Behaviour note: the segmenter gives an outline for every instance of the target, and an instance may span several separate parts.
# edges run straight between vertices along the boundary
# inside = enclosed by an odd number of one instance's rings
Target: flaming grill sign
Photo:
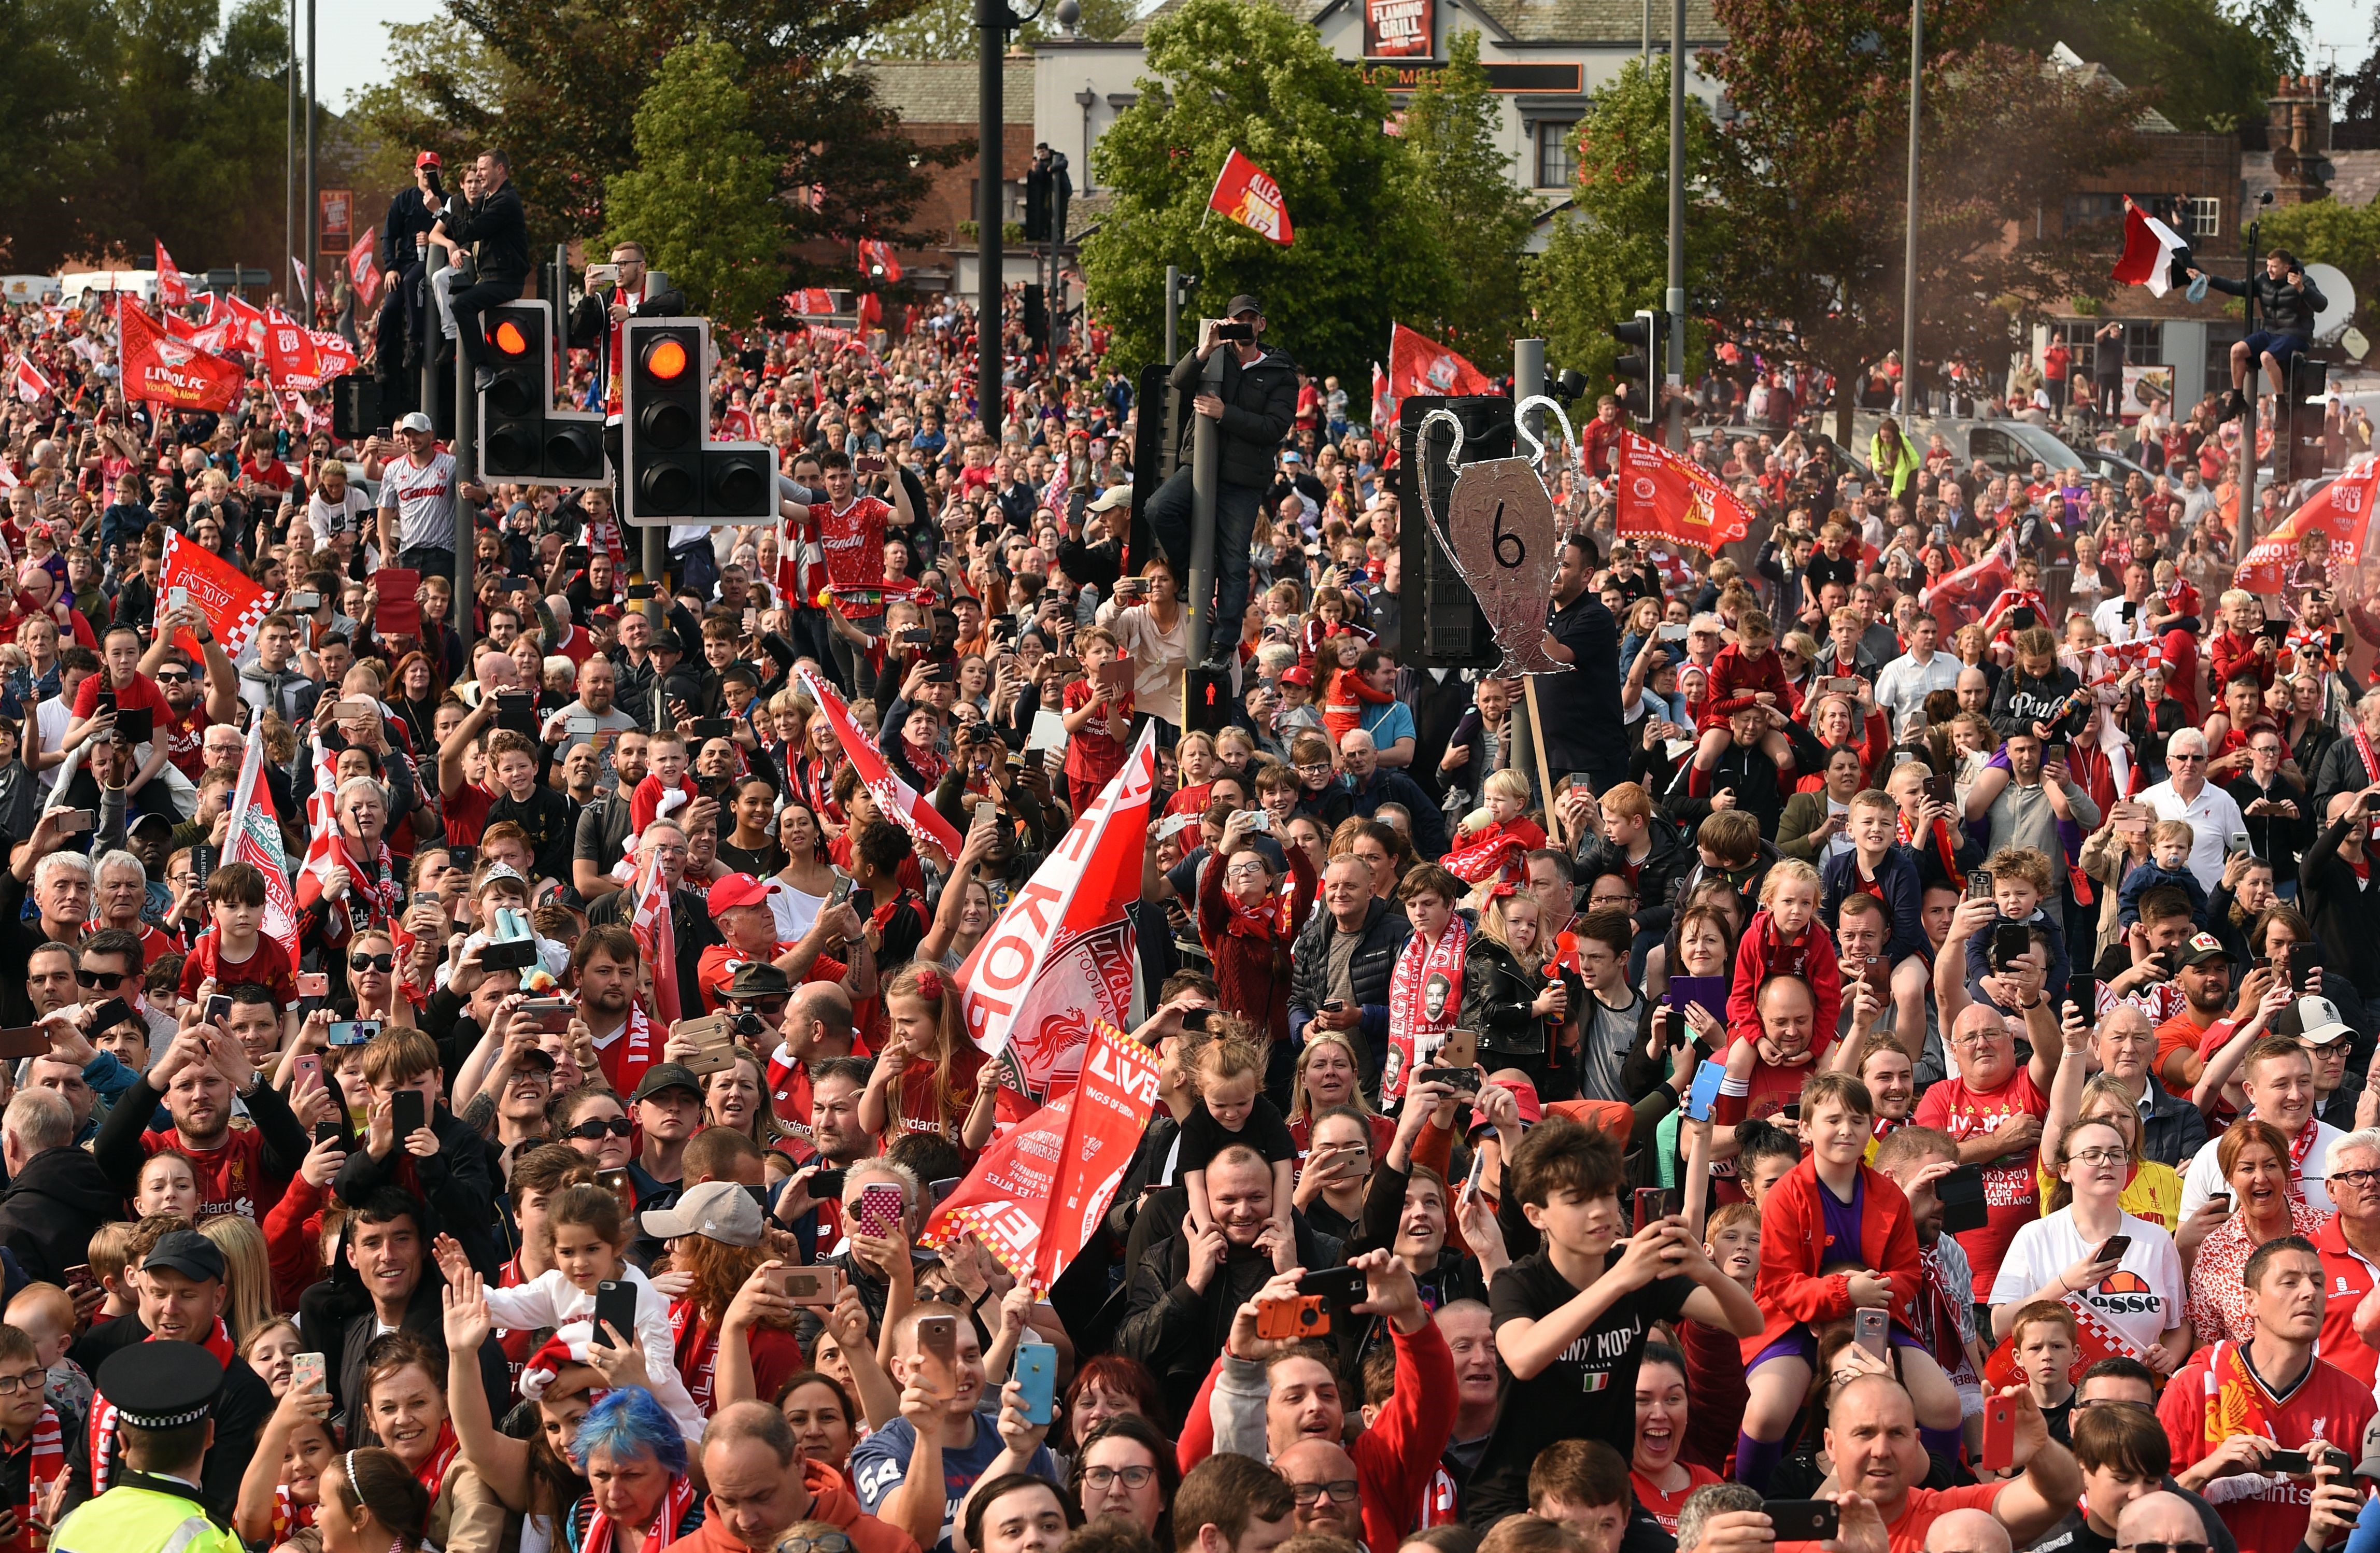
[[[1365,0],[1365,56],[1369,57],[1427,57],[1431,53],[1434,38],[1434,0]]]

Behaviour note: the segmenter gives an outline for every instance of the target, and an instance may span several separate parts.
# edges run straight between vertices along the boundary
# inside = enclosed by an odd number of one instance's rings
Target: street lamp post
[[[1661,418],[1665,431],[1663,441],[1674,450],[1685,450],[1683,394],[1685,283],[1684,224],[1685,199],[1685,0],[1672,0],[1671,11],[1668,224],[1668,283],[1665,302],[1670,334],[1665,379],[1672,394],[1669,412]],[[1660,415],[1658,406],[1648,406],[1648,413]]]
[[[1910,77],[1906,213],[1903,340],[1901,353],[1901,413],[1905,420],[1917,416],[1916,346],[1919,187],[1923,50],[1923,0],[1912,0],[1911,18],[1912,33]]]

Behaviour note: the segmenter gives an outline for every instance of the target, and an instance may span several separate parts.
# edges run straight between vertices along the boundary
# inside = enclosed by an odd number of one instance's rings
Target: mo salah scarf
[[[1392,974],[1390,996],[1390,1047],[1381,1079],[1383,1097],[1402,1098],[1411,1069],[1427,1062],[1460,1018],[1465,957],[1471,930],[1466,920],[1457,913],[1435,943],[1427,942],[1418,932],[1408,936]],[[1442,981],[1446,993],[1436,1015],[1429,1014],[1427,995],[1431,985]]]

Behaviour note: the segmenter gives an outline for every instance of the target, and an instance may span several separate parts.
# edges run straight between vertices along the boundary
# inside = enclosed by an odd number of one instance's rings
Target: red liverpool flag
[[[244,375],[237,365],[184,341],[170,338],[130,296],[119,294],[123,388],[128,400],[157,403],[179,409],[230,410],[237,401]]]
[[[938,1246],[972,1232],[1013,1275],[1039,1292],[1050,1289],[1087,1243],[1115,1195],[1157,1101],[1160,1065],[1157,1054],[1102,1020],[1091,1038],[1080,1083],[991,1144],[925,1228],[923,1240]]]
[[[358,309],[370,309],[377,297],[380,282],[374,249],[370,243],[358,244],[349,255],[348,268]]]
[[[2287,589],[2287,575],[2296,563],[2302,536],[2319,532],[2326,541],[2326,560],[2333,576],[2352,574],[2361,566],[2365,532],[2380,496],[2380,463],[2369,463],[2347,473],[2299,507],[2253,545],[2235,576],[2236,586],[2253,592],[2280,593]]]
[[[846,706],[832,688],[808,668],[798,671],[801,684],[820,708],[880,808],[921,844],[929,844],[955,858],[964,847],[964,838],[933,806],[891,770],[876,742],[863,735],[852,721]]]
[[[43,396],[54,393],[53,383],[24,355],[18,355],[15,359],[11,372],[11,385],[17,396],[26,404],[37,404]]]
[[[1136,942],[1126,907],[1140,897],[1142,862],[1154,783],[1153,729],[1145,728],[1123,765],[994,924],[957,973],[969,1036],[985,1054],[1001,1062],[1002,1088],[1037,1099],[1062,1092],[1075,1084],[1095,1021],[1128,1022]]]
[[[1210,197],[1208,207],[1286,249],[1293,240],[1292,223],[1278,184],[1235,147],[1227,156]]]
[[[1484,394],[1492,391],[1489,379],[1459,353],[1401,324],[1393,325],[1388,384],[1393,397],[1390,408],[1392,419],[1403,397],[1413,394],[1447,395]]]
[[[164,309],[187,307],[190,301],[187,281],[159,240],[154,242],[158,305]]]
[[[264,878],[267,897],[262,932],[280,943],[295,963],[298,949],[296,903],[286,865],[281,830],[273,809],[269,784],[259,781],[264,740],[249,738],[230,814],[233,859],[254,866]]]
[[[1745,538],[1750,516],[1733,492],[1706,469],[1668,448],[1633,432],[1623,431],[1620,439],[1615,531],[1623,536],[1656,536],[1713,554],[1725,544]]]

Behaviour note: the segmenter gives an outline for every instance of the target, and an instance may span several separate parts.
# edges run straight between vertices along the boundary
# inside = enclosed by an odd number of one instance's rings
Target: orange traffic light
[[[493,342],[498,351],[507,357],[516,358],[527,354],[530,348],[528,341],[516,322],[507,319],[498,323],[493,335]]]
[[[683,375],[689,363],[686,349],[679,339],[664,336],[645,352],[643,363],[646,371],[652,378],[665,382],[674,381]]]

